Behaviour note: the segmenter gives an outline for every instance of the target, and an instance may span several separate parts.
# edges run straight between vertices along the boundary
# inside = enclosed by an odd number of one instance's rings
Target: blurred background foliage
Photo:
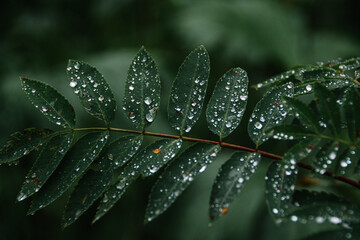
[[[83,60],[97,67],[105,76],[118,100],[117,119],[112,126],[132,128],[121,112],[121,102],[127,70],[138,49],[144,45],[157,61],[162,81],[162,107],[159,115],[150,130],[166,133],[175,133],[167,123],[166,106],[171,84],[182,61],[191,50],[202,43],[210,53],[211,67],[209,91],[213,90],[216,80],[231,67],[241,67],[248,72],[251,85],[296,65],[349,57],[360,56],[360,1],[356,0],[251,0],[164,0],[160,1],[150,0],[89,0],[85,1],[61,0],[19,0],[15,1],[1,1],[0,6],[0,54],[2,58],[0,66],[0,123],[1,129],[0,140],[2,145],[11,133],[29,127],[54,127],[32,107],[20,88],[19,75],[47,82],[55,87],[69,99],[76,109],[78,126],[93,126],[102,124],[87,115],[68,86],[65,70],[69,58]],[[327,225],[301,225],[289,223],[281,227],[276,226],[268,214],[264,199],[264,174],[270,161],[263,161],[258,171],[231,207],[229,213],[209,228],[207,210],[212,183],[219,167],[231,152],[224,151],[205,173],[199,177],[168,211],[150,224],[143,225],[143,217],[150,188],[156,178],[140,179],[134,184],[112,211],[93,226],[89,225],[95,210],[94,206],[73,225],[61,232],[60,221],[67,195],[33,216],[26,216],[29,201],[15,204],[16,195],[33,160],[33,156],[29,155],[16,166],[0,166],[0,239],[182,239],[296,239],[324,228],[335,228]],[[252,109],[263,93],[250,90],[248,107],[241,127],[225,141],[252,147],[246,132],[246,122]],[[204,113],[190,135],[204,138],[215,139],[206,126]],[[281,154],[283,150],[279,144],[264,144],[264,148]],[[338,189],[351,197],[351,188],[340,185]],[[315,182],[321,186],[327,184],[325,180]]]

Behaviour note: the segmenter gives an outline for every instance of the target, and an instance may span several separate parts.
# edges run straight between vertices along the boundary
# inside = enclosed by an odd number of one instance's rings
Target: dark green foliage
[[[219,146],[206,143],[197,143],[185,151],[169,165],[164,173],[159,178],[153,187],[150,195],[145,217],[145,222],[149,222],[161,214],[169,207],[194,179],[199,174],[205,171],[207,167],[217,155],[220,150]]]
[[[134,125],[143,129],[151,124],[155,118],[160,105],[160,79],[158,71],[154,61],[143,46],[133,60],[128,72],[124,96],[124,105],[123,109],[128,117],[134,124]]]
[[[54,171],[67,152],[71,145],[74,135],[73,131],[67,134],[59,135],[55,136],[42,146],[38,154],[37,158],[31,169],[26,177],[22,188],[17,198],[18,201],[21,201],[30,196],[39,190],[45,183]]]
[[[255,153],[244,152],[238,151],[240,152],[235,152],[227,162],[221,166],[215,181],[213,185],[210,200],[210,206],[209,213],[211,220],[215,220],[222,215],[227,213],[230,205],[240,193],[245,184],[255,172],[261,158],[261,154]]]
[[[7,163],[11,163],[20,158],[28,154],[35,149],[39,148],[43,144],[51,138],[52,131],[47,129],[41,130],[33,128],[28,128],[21,132],[17,132],[11,135],[11,139],[7,143],[0,151],[0,164]]]
[[[95,117],[99,119],[104,121],[108,125],[113,120],[116,107],[115,99],[109,85],[107,83],[101,73],[95,68],[86,63],[80,61],[70,60],[68,64],[67,71],[69,82],[69,86],[74,89],[74,93],[78,95],[81,103],[88,112]]]
[[[257,104],[252,114],[248,124],[248,131],[249,135],[254,143],[258,146],[268,140],[268,136],[265,132],[265,130],[279,124],[286,118],[287,112],[282,102],[282,96],[292,96],[293,88],[293,84],[289,83],[278,87],[275,87],[264,96]]]
[[[230,70],[221,77],[217,83],[212,96],[209,101],[206,112],[207,120],[211,131],[220,136],[220,139],[229,135],[240,123],[247,104],[248,93],[247,89],[248,85],[248,77],[246,72],[240,68]]]
[[[75,114],[74,109],[64,97],[58,93],[55,89],[48,85],[38,81],[32,80],[22,77],[21,82],[23,91],[25,92],[32,103],[37,109],[52,122],[60,126],[67,127],[75,127]]]
[[[172,87],[168,108],[169,121],[172,127],[179,131],[181,136],[185,132],[189,132],[198,119],[200,115],[206,92],[210,69],[209,56],[204,46],[200,46],[188,55],[180,67],[177,75]]]
[[[29,210],[29,214],[32,214],[51,203],[65,192],[76,179],[83,173],[99,154],[106,143],[108,136],[108,131],[101,132],[89,133],[83,136],[73,147],[66,158],[59,167],[39,193],[35,195],[32,201],[31,206]]]
[[[303,223],[312,222],[322,223],[326,221],[344,227],[335,232],[324,232],[313,236],[321,238],[328,236],[355,237],[359,234],[356,228],[360,221],[360,211],[355,205],[341,197],[332,194],[297,190],[298,168],[304,168],[312,171],[312,176],[319,177],[327,175],[360,188],[358,182],[349,178],[360,173],[360,147],[359,143],[360,125],[358,79],[359,58],[332,61],[328,64],[307,65],[296,67],[256,85],[256,89],[266,86],[271,86],[252,111],[248,124],[248,133],[254,144],[254,149],[223,142],[240,124],[248,100],[248,75],[242,68],[232,68],[220,78],[207,105],[206,114],[209,129],[219,137],[218,141],[182,136],[191,130],[201,115],[210,71],[209,57],[204,47],[200,46],[190,53],[181,66],[172,87],[168,108],[169,124],[179,132],[179,136],[160,133],[147,132],[146,128],[153,122],[160,108],[160,77],[154,61],[150,54],[142,47],[129,67],[124,96],[124,113],[140,131],[127,129],[113,128],[110,124],[115,115],[116,103],[109,86],[102,75],[93,67],[83,62],[70,60],[67,70],[70,86],[79,97],[81,103],[90,114],[104,121],[106,127],[75,128],[75,112],[65,98],[53,88],[41,82],[22,78],[22,87],[33,104],[51,121],[66,128],[59,131],[29,129],[13,134],[11,140],[0,150],[0,164],[12,163],[34,150],[38,150],[34,155],[36,159],[18,196],[19,201],[33,195],[29,215],[47,206],[75,185],[64,212],[63,228],[75,222],[100,197],[100,201],[93,222],[97,221],[115,205],[125,192],[138,177],[156,177],[157,171],[162,171],[152,189],[145,215],[145,222],[150,222],[168,209],[199,174],[203,173],[223,148],[238,150],[221,167],[213,184],[210,199],[209,214],[212,221],[227,213],[230,205],[241,192],[245,184],[254,174],[260,162],[268,158],[276,159],[267,169],[265,184],[265,197],[270,212],[276,223],[290,221]],[[292,146],[282,153],[283,157],[259,150],[259,146],[272,138],[289,142]],[[140,150],[143,140],[147,135],[163,138],[149,144]],[[108,144],[107,140],[110,135],[118,132],[137,135],[126,135]],[[197,142],[186,149],[185,141]],[[296,97],[309,94],[303,102]],[[355,78],[350,77],[349,71],[354,71]],[[182,153],[175,157],[182,147]]]

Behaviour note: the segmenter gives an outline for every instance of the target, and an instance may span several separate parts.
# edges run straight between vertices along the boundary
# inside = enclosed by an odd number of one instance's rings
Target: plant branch
[[[196,142],[201,142],[219,145],[222,147],[232,149],[241,150],[249,152],[256,152],[265,157],[277,160],[281,160],[282,156],[267,152],[256,149],[246,147],[238,145],[222,142],[204,139],[181,136],[166,134],[143,131],[124,129],[116,128],[108,127],[110,128],[98,127],[94,127],[92,128],[77,128],[72,131],[104,131],[123,132],[127,133],[140,134],[150,136],[160,137],[164,138],[181,139],[185,141]],[[340,175],[336,176],[330,171],[326,171],[323,175],[331,177],[340,181],[351,185],[359,189],[360,189],[360,182],[354,180]],[[297,162],[297,166],[301,168],[309,170],[314,171],[314,167],[308,164],[301,162]]]

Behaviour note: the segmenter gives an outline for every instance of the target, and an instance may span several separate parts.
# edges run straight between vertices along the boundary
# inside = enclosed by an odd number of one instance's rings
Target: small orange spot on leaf
[[[221,209],[221,214],[226,214],[228,212],[228,208],[223,208],[225,209]]]
[[[153,152],[157,154],[158,153],[162,150],[158,148],[153,151]]]

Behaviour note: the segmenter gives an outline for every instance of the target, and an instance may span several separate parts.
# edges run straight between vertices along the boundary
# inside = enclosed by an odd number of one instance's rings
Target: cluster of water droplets
[[[329,195],[325,193],[317,192],[312,192],[301,197],[306,199],[303,199],[299,201],[294,201],[294,205],[295,207],[293,215],[290,216],[290,220],[293,222],[298,222],[304,224],[314,222],[320,224],[327,222],[338,225],[342,225],[345,229],[351,229],[349,223],[356,219],[359,213],[359,209],[353,206],[353,205],[334,195]],[[310,208],[312,211],[310,214],[305,210]],[[305,212],[301,212],[304,207]],[[318,196],[320,197],[318,200]]]
[[[145,125],[149,124],[153,122],[159,109],[160,97],[160,78],[155,63],[152,58],[148,55],[144,49],[142,49],[135,58],[132,63],[129,70],[127,79],[123,109],[131,121],[141,126],[142,126],[144,121],[146,121]]]
[[[328,145],[323,147],[318,154],[315,160],[314,159],[314,163],[316,166],[315,171],[321,174],[323,174],[325,173],[327,169],[331,167],[335,161],[335,160],[337,157],[339,149],[339,143],[337,142],[333,142],[335,143],[328,144]]]
[[[241,191],[245,183],[248,181],[255,171],[261,159],[261,155],[257,153],[253,153],[235,152],[231,157],[221,168],[217,175],[213,188],[211,195],[210,206],[210,215],[214,218],[223,214],[224,214],[224,209],[227,209],[232,201],[234,200]]]
[[[151,144],[137,154],[134,158],[129,165],[127,165],[124,171],[130,176],[141,174],[144,176],[149,176],[157,172],[162,166],[175,157],[176,153],[180,150],[182,143],[181,139],[174,140],[168,139],[163,139]]]
[[[17,198],[18,201],[22,201],[31,195],[39,191],[40,189],[48,179],[63,158],[67,151],[70,147],[73,137],[73,133],[64,136],[60,135],[50,139],[48,143],[44,147],[46,148],[41,151],[36,160],[31,170],[27,175],[23,186]],[[48,160],[51,159],[51,161]]]
[[[150,221],[157,216],[166,210],[195,178],[198,174],[202,173],[217,155],[221,148],[217,145],[211,145],[200,143],[198,143],[189,148],[169,165],[164,173],[160,177],[157,183],[154,185],[152,193],[149,199],[149,203],[146,215],[147,217],[147,221]]]
[[[247,74],[244,70],[240,69],[232,69],[225,74],[218,82],[214,91],[213,95],[210,100],[208,105],[206,114],[209,125],[210,130],[219,135],[225,137],[233,131],[239,124],[243,115],[247,103],[248,93],[247,87],[248,83]]]
[[[69,85],[79,97],[82,104],[88,112],[98,118],[107,120],[111,119],[115,111],[116,106],[114,97],[109,86],[105,81],[103,76],[94,68],[82,62],[76,61],[71,61],[67,67],[68,75],[70,81]]]
[[[287,96],[291,97],[293,90],[293,83],[289,83],[282,86],[274,88],[264,96],[256,106],[249,120],[248,131],[250,136],[254,142],[259,142],[259,144],[266,141],[270,137],[265,132],[266,129],[279,124],[284,120],[287,114],[287,111],[282,102],[281,97],[283,96]]]
[[[36,81],[30,80],[23,80],[22,86],[24,91],[29,97],[35,107],[35,108],[39,109],[41,113],[45,116],[51,121],[64,128],[69,127],[69,123],[66,120],[62,114],[65,111],[73,112],[71,105],[64,99],[57,99],[62,97],[61,95],[55,96],[50,99],[46,94],[52,93],[54,95],[55,90],[48,86]],[[36,85],[38,86],[31,86]]]
[[[291,205],[292,196],[295,190],[295,185],[298,171],[296,165],[296,161],[290,154],[287,159],[283,159],[281,163],[274,162],[269,168],[267,174],[265,178],[266,182],[266,188],[265,192],[268,205],[273,213],[279,220],[286,215]]]
[[[171,126],[180,131],[189,132],[200,116],[206,92],[208,77],[210,69],[208,56],[204,48],[200,47],[192,52],[183,63],[180,68],[177,77],[174,81],[170,97],[169,106],[169,118]]]

